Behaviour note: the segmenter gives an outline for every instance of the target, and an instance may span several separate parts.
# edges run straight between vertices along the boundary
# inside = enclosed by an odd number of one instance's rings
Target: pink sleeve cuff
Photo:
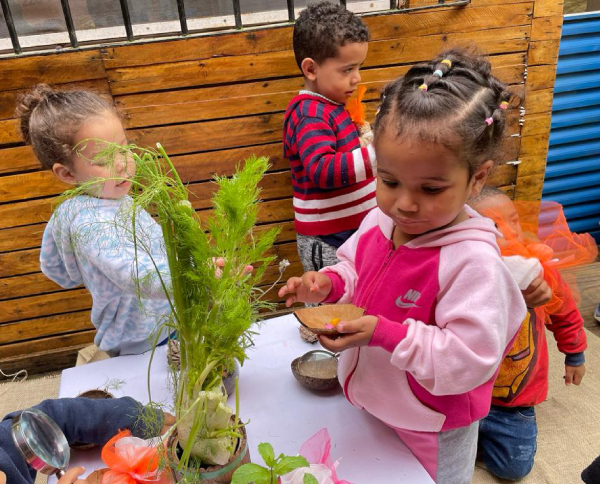
[[[391,353],[394,351],[397,346],[406,336],[408,330],[408,326],[395,321],[392,321],[378,314],[378,321],[371,339],[368,345],[370,347],[380,347]]]
[[[329,294],[323,303],[333,303],[339,300],[343,295],[345,291],[345,284],[343,279],[337,273],[329,271],[322,271],[330,280],[332,284],[332,288]]]

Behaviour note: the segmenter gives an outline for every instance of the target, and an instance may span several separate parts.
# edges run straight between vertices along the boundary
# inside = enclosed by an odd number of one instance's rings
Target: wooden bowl
[[[293,314],[303,326],[318,335],[335,336],[340,335],[335,328],[329,329],[324,327],[331,323],[332,319],[337,318],[341,321],[350,321],[359,318],[364,315],[364,310],[352,304],[332,304],[314,307],[298,309]]]
[[[115,397],[110,393],[104,390],[98,389],[91,389],[93,390],[89,390],[85,391],[77,396],[77,397],[81,397],[95,399],[110,399]]]
[[[333,389],[338,386],[339,382],[337,376],[337,361],[335,358],[331,361],[336,361],[336,370],[331,377],[328,372],[322,376],[320,376],[316,373],[312,375],[303,373],[300,368],[300,365],[304,355],[293,360],[291,364],[291,369],[294,376],[299,383],[307,389],[320,391]]]

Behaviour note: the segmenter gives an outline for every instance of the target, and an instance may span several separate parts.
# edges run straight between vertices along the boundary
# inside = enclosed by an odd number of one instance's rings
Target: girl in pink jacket
[[[504,114],[510,95],[503,84],[491,75],[489,61],[459,50],[451,50],[429,63],[419,64],[384,89],[381,107],[374,124],[375,146],[378,161],[377,204],[351,238],[338,251],[339,264],[289,279],[279,294],[287,297],[288,306],[297,301],[313,303],[352,303],[365,309],[365,317],[337,324],[339,339],[320,337],[321,344],[332,351],[342,351],[338,372],[347,400],[393,427],[438,484],[467,484],[471,480],[476,454],[478,423],[489,411],[493,384],[501,360],[527,313],[521,292],[499,255],[494,224],[465,205],[466,200],[480,191],[492,169],[504,132]]]

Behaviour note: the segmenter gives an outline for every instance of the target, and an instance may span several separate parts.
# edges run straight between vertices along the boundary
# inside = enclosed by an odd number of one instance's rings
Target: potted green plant
[[[176,442],[172,448],[178,482],[229,482],[236,466],[248,460],[244,426],[239,417],[239,400],[236,387],[236,413],[226,403],[227,397],[222,384],[222,375],[233,367],[234,360],[244,363],[247,349],[252,346],[252,326],[259,320],[259,310],[272,308],[272,304],[261,300],[265,292],[258,287],[267,267],[276,258],[270,252],[279,229],[255,230],[260,190],[258,185],[268,167],[267,158],[250,157],[231,177],[215,177],[218,190],[214,193],[212,214],[203,220],[193,209],[188,191],[161,145],[156,150],[127,146],[108,145],[95,157],[104,160],[122,156],[135,159],[137,171],[132,181],[131,197],[133,201],[130,214],[114,222],[129,224],[136,249],[152,255],[141,234],[136,234],[135,215],[140,208],[154,214],[162,230],[169,269],[169,278],[156,269],[155,273],[169,301],[171,312],[163,323],[176,333],[180,344],[180,368],[175,377]],[[279,267],[280,277],[288,261],[284,261]],[[137,280],[139,287],[149,281]],[[253,265],[254,271],[244,270],[249,265]]]
[[[288,456],[281,454],[276,458],[272,445],[268,443],[262,443],[258,445],[258,450],[266,465],[266,467],[253,463],[244,464],[235,471],[232,477],[231,484],[278,484],[281,477],[296,469],[303,467],[309,467],[309,463],[305,457],[301,456]],[[318,484],[316,478],[311,474],[305,474],[302,480],[304,484]]]

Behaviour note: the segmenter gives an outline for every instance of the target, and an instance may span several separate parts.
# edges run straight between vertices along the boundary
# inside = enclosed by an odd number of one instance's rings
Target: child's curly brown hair
[[[329,58],[335,58],[338,54],[338,49],[348,43],[361,43],[369,41],[369,33],[367,27],[361,19],[341,5],[324,1],[310,5],[301,12],[294,26],[293,39],[293,47],[296,61],[301,70],[302,60],[310,58],[319,64]]]

